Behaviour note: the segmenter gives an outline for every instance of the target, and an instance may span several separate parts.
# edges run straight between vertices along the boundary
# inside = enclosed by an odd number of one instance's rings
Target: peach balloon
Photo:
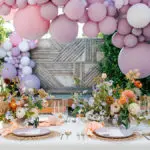
[[[52,20],[56,18],[58,14],[58,10],[57,6],[56,6],[50,2],[48,3],[47,3],[41,6],[40,12],[42,17],[45,19],[50,20]]]
[[[78,0],[70,0],[66,5],[64,9],[64,12],[69,19],[73,20],[77,20],[81,18],[84,14],[85,10],[85,3],[82,2],[84,1]]]
[[[8,15],[10,13],[11,9],[8,5],[4,4],[3,3],[0,7],[0,15]]]
[[[41,17],[40,12],[40,7],[36,6],[27,6],[26,8],[18,10],[15,15],[14,20],[14,26],[16,30],[16,32],[22,37],[31,40],[35,40],[41,38],[46,32],[47,34],[50,24],[50,22],[45,20],[45,19]]]
[[[72,21],[68,19],[65,15],[61,15],[59,16],[54,20],[53,20],[51,24],[50,31],[52,38],[56,40],[57,42],[64,43],[71,42],[71,41],[75,40],[76,36],[77,38],[78,30],[78,26],[77,22]]]
[[[117,21],[112,17],[107,16],[106,18],[105,16],[105,19],[99,23],[99,28],[101,33],[102,32],[104,34],[109,35],[115,32],[117,28]]]
[[[98,24],[94,22],[90,21],[89,21],[84,25],[83,30],[84,34],[89,37],[96,37],[98,35],[99,31]]]
[[[91,4],[88,9],[88,15],[89,17],[92,21],[97,22],[101,21],[105,18],[107,14],[107,10],[105,5],[100,3],[101,2],[98,2]]]
[[[52,0],[53,3],[58,6],[62,6],[66,5],[69,0]]]

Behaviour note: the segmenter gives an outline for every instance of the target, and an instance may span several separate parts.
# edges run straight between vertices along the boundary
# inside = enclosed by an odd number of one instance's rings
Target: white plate
[[[50,133],[50,130],[49,129],[41,128],[23,128],[21,129],[17,129],[13,131],[13,134],[19,136],[29,137],[36,136],[41,136],[46,135]]]
[[[121,132],[123,131],[119,129],[121,128],[113,127],[106,127],[102,128],[95,130],[95,134],[98,136],[109,138],[125,138],[129,137],[133,135],[133,131],[129,132],[127,129],[127,132],[123,132],[125,131]]]

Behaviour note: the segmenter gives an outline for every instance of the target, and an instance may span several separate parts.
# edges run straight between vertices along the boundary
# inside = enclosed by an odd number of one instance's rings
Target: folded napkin
[[[50,116],[46,119],[48,120],[45,120],[39,123],[39,126],[42,127],[56,126],[58,125],[58,126],[63,124],[64,122],[64,121],[59,119],[54,116]]]
[[[93,121],[94,122],[89,122],[86,126],[85,131],[88,136],[92,136],[94,131],[100,128],[104,127],[104,122],[100,123]]]

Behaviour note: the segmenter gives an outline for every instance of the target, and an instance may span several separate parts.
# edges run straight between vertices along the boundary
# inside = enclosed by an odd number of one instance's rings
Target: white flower
[[[94,98],[92,97],[91,96],[88,102],[89,105],[92,106],[93,106],[94,102]]]
[[[140,97],[142,93],[140,89],[138,88],[134,88],[133,91],[135,92],[136,96]]]
[[[140,112],[140,106],[139,105],[135,103],[131,103],[128,108],[128,111],[133,115],[138,115]]]
[[[102,106],[106,106],[106,102],[102,102],[101,104]]]
[[[112,104],[111,107],[111,115],[115,115],[114,114],[119,112],[120,110],[120,105],[116,102]]]
[[[39,109],[33,108],[29,111],[34,113],[32,116],[32,117],[37,118],[39,114],[38,110]]]
[[[107,74],[106,73],[102,73],[102,77],[101,75],[102,79],[106,79],[107,78]]]
[[[72,109],[75,109],[76,108],[76,104],[72,104]]]
[[[22,119],[25,115],[25,113],[26,113],[24,108],[18,107],[16,111],[16,116],[18,119]]]

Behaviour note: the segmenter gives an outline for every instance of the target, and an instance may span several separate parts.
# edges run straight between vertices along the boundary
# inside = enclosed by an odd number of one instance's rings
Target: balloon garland
[[[0,0],[0,15],[9,15],[12,9],[17,9],[13,19],[16,32],[10,36],[10,41],[6,41],[3,45],[3,48],[0,49],[0,58],[5,57],[5,61],[16,67],[16,68],[6,65],[6,68],[13,68],[12,74],[14,77],[16,73],[15,69],[19,67],[17,74],[23,76],[27,76],[32,74],[32,67],[30,66],[31,60],[29,59],[29,55],[28,51],[33,48],[35,43],[33,41],[41,38],[45,34],[49,31],[51,34],[52,38],[61,43],[71,42],[77,37],[78,33],[78,23],[84,23],[83,32],[86,36],[91,37],[97,37],[98,33],[102,33],[107,35],[114,34],[112,38],[112,43],[117,47],[122,49],[119,56],[118,63],[121,70],[125,75],[130,69],[138,69],[141,73],[141,79],[150,75],[149,63],[150,61],[150,45],[147,43],[150,39],[150,0]],[[58,14],[58,8],[63,8],[63,14]],[[11,57],[18,58],[10,60]],[[27,40],[22,40],[21,38],[29,39]],[[37,81],[37,85],[39,85],[38,80],[34,79]],[[9,56],[10,58],[6,57]]]

